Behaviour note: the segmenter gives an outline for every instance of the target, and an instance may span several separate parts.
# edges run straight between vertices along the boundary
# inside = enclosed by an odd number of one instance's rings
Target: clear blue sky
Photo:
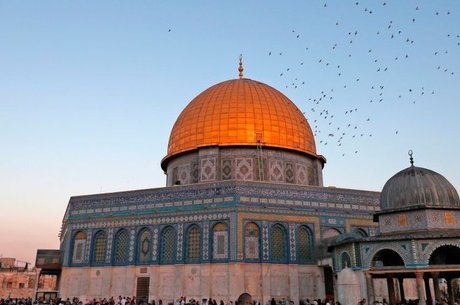
[[[245,76],[269,84],[286,94],[305,114],[316,133],[317,150],[327,158],[324,174],[325,185],[378,191],[393,174],[409,165],[407,151],[413,148],[416,165],[433,169],[448,178],[456,188],[460,188],[459,135],[458,119],[460,96],[460,1],[349,1],[341,0],[305,1],[153,1],[0,1],[0,203],[3,229],[0,235],[0,248],[3,255],[33,262],[36,248],[57,248],[60,224],[70,196],[165,186],[165,177],[159,165],[166,152],[170,130],[181,110],[198,94],[215,83],[236,77],[239,53],[244,55]]]

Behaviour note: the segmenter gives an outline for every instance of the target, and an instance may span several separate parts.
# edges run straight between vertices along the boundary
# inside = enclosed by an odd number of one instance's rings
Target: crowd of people
[[[57,298],[46,300],[42,299],[33,300],[32,298],[10,298],[0,299],[0,305],[38,305],[42,304],[53,305],[261,305],[260,301],[253,300],[248,293],[241,295],[239,299],[234,301],[228,300],[226,301],[222,300],[218,301],[213,298],[197,300],[193,298],[180,297],[174,302],[164,302],[161,299],[148,301],[145,299],[136,299],[136,297],[124,297],[120,296],[117,298],[112,297],[108,298],[94,298],[83,301],[75,297],[71,299],[69,298],[65,299]],[[343,305],[339,302],[328,298],[324,299],[311,299],[299,300],[299,305]],[[419,305],[419,300],[405,300],[396,304],[390,304],[385,298],[381,301],[375,301],[372,305]],[[273,298],[262,305],[289,305],[294,305],[294,301],[285,298],[277,299]],[[447,299],[443,299],[439,301],[435,300],[430,305],[460,305],[460,303],[456,301],[452,304],[449,303]],[[358,304],[343,304],[346,305],[368,305],[366,299],[362,299]],[[245,299],[241,300],[242,295],[249,295]]]

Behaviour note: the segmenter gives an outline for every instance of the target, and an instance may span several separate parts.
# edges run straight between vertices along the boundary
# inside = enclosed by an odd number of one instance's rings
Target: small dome
[[[264,146],[291,150],[310,155],[323,161],[322,156],[318,156],[312,131],[308,122],[300,110],[287,97],[277,90],[267,85],[257,81],[243,78],[221,82],[209,88],[197,96],[182,112],[175,123],[170,136],[167,155],[162,162],[163,169],[172,156],[206,146],[256,146],[259,140]]]
[[[390,210],[402,210],[410,208],[421,207],[448,208],[460,209],[460,201],[458,193],[451,183],[443,176],[431,170],[419,167],[416,167],[412,165],[396,174],[387,181],[381,193],[380,204],[381,211]]]

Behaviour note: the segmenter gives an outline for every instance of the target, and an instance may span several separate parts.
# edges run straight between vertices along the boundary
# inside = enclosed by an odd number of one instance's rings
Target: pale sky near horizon
[[[245,77],[263,82],[281,91],[304,112],[316,136],[317,151],[328,159],[323,172],[324,185],[378,191],[391,176],[409,165],[408,150],[414,150],[415,164],[441,173],[459,190],[460,184],[458,121],[460,94],[460,1],[395,1],[330,0],[278,1],[44,1],[0,1],[0,212],[3,217],[0,239],[0,255],[34,263],[36,248],[57,248],[59,229],[69,198],[76,195],[160,187],[165,186],[165,177],[159,165],[165,155],[170,131],[181,110],[199,93],[216,83],[238,77],[238,56],[243,53]]]

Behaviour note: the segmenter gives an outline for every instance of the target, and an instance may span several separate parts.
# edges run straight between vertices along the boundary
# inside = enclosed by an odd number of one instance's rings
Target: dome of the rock
[[[242,78],[222,82],[209,88],[194,98],[182,112],[175,123],[170,136],[167,155],[162,162],[162,167],[173,156],[185,152],[208,146],[256,146],[258,141],[265,147],[279,148],[291,150],[317,157],[314,138],[310,127],[305,117],[290,99],[277,90],[263,83],[249,79]]]

